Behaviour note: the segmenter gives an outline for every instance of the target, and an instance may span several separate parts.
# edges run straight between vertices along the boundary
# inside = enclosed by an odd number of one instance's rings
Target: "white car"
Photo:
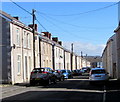
[[[108,81],[109,79],[109,78],[108,74],[104,68],[92,68],[90,72],[89,78],[90,82],[91,83],[97,81]]]

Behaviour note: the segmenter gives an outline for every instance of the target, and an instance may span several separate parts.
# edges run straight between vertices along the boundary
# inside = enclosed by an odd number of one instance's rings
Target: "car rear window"
[[[62,73],[66,73],[66,70],[61,70]]]
[[[105,70],[93,70],[92,69],[91,74],[99,74],[106,73]]]
[[[36,68],[31,71],[35,73],[40,72],[44,72],[46,70],[43,68]]]

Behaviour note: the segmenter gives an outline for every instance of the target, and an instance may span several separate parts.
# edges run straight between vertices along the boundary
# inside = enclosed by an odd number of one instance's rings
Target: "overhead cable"
[[[89,13],[102,10],[116,5],[119,4],[117,3],[119,2],[115,3],[111,5],[110,5],[100,8],[92,10],[91,10],[84,12],[73,14],[69,14],[61,15],[63,14],[59,15],[53,14],[48,14],[41,12],[39,13],[52,16],[75,16]]]
[[[65,32],[67,32],[63,34],[66,34],[75,38],[75,37],[81,39],[87,40],[88,41],[93,39],[88,39],[84,37],[80,37],[79,35],[76,35],[76,33],[73,33],[69,31],[64,28],[63,28],[49,20],[47,19],[49,18],[45,18],[48,22],[60,30]],[[94,42],[95,42],[99,40],[94,40]],[[42,15],[42,17],[43,17],[43,16]]]
[[[32,13],[31,13],[19,5],[12,0],[10,0],[10,1],[23,10],[29,14],[32,15]]]
[[[41,24],[37,18],[36,17],[36,21],[42,26],[42,28],[48,32],[48,30]]]
[[[44,14],[44,17],[48,16],[46,17],[57,22],[61,22],[60,23],[68,25],[79,28],[84,28],[87,29],[85,28],[90,29],[106,29],[111,27],[94,27],[82,26],[77,25],[65,22],[54,18],[48,15],[45,15]],[[38,13],[40,16],[43,16],[43,15],[40,15],[41,13],[40,13],[36,11],[37,15]]]

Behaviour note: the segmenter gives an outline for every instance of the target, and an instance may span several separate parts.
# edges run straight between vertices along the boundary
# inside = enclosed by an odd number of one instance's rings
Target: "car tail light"
[[[91,73],[93,72],[89,72],[89,75],[93,74]]]
[[[49,73],[47,72],[41,72],[44,73]]]
[[[31,72],[32,75],[34,72]]]

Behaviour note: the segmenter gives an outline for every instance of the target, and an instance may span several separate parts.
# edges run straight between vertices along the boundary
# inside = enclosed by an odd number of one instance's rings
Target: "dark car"
[[[72,70],[72,75],[75,76],[79,76],[79,71],[77,70]]]
[[[81,69],[77,69],[78,74],[81,75],[82,75],[83,71]]]
[[[85,73],[89,73],[91,69],[90,67],[83,67],[82,70],[84,70]]]
[[[63,74],[65,79],[72,78],[73,78],[72,72],[69,70],[61,70]]]
[[[64,81],[64,76],[61,70],[55,70],[54,73],[56,76],[58,81]]]
[[[31,73],[30,78],[30,85],[34,85],[38,83],[40,84],[44,84],[42,83],[47,84],[56,83],[56,77],[53,73],[53,70],[50,68],[34,68]]]

